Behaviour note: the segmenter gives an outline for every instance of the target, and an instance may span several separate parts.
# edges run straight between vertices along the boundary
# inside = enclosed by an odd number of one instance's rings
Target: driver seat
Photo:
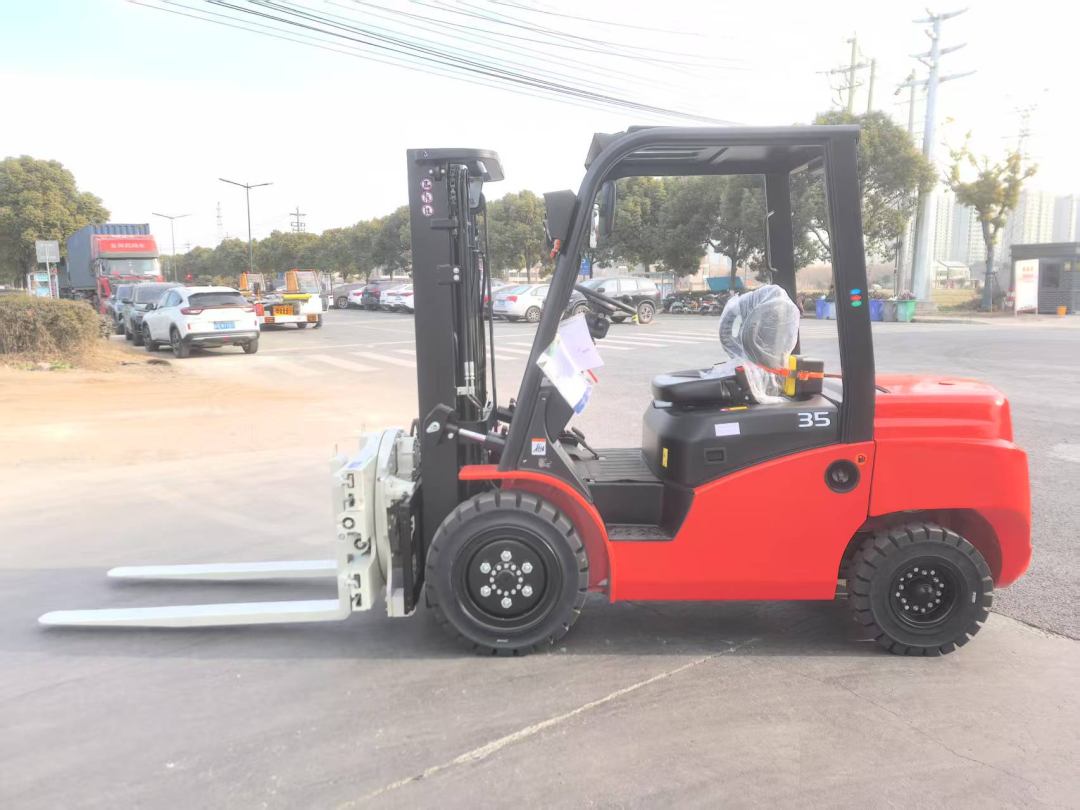
[[[720,341],[730,360],[708,369],[677,371],[653,377],[652,386],[653,399],[660,405],[679,408],[696,407],[734,406],[777,401],[783,397],[783,379],[771,370],[785,367],[798,339],[800,312],[782,288],[776,285],[765,285],[753,291],[730,299],[721,314],[719,328]]]

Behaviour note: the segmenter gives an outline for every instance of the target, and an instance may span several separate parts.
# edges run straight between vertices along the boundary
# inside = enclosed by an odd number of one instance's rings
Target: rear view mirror
[[[149,310],[153,310],[157,308],[157,304],[155,303],[151,302],[146,304],[146,308],[149,312]]]

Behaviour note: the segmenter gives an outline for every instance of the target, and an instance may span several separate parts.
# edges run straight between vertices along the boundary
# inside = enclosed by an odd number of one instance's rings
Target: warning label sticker
[[[546,439],[538,438],[533,438],[531,441],[531,454],[534,456],[546,456],[547,448],[547,443]]]

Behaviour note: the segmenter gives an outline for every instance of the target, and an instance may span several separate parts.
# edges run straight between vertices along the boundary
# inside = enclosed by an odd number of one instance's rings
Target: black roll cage
[[[763,174],[766,184],[768,260],[780,285],[794,298],[795,291],[793,238],[790,199],[790,176],[795,171],[823,171],[829,216],[843,393],[839,441],[852,443],[872,440],[875,397],[875,375],[863,244],[857,154],[858,126],[807,126],[764,128],[710,128],[648,127],[613,135],[595,135],[566,234],[551,234],[562,242],[546,303],[530,352],[499,467],[504,472],[518,469],[529,464],[528,444],[542,390],[549,386],[535,360],[553,339],[577,278],[580,256],[591,228],[593,202],[605,182],[631,176]]]

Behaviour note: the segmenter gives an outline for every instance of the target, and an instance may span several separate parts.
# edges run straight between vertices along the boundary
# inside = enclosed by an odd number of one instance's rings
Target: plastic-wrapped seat
[[[659,375],[651,381],[654,400],[679,407],[775,402],[782,396],[782,378],[773,371],[784,367],[797,342],[800,316],[798,308],[783,289],[776,285],[766,285],[748,293],[729,299],[720,317],[719,339],[730,360],[708,369],[679,371]]]

